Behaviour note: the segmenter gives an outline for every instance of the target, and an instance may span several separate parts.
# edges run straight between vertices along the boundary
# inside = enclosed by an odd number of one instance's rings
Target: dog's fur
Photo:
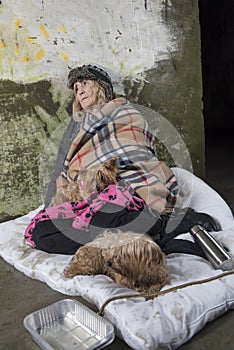
[[[110,277],[115,282],[141,292],[154,293],[160,290],[166,284],[168,276],[168,272],[165,255],[159,246],[155,243],[151,237],[145,234],[141,234],[130,232],[123,232],[118,230],[114,232],[107,230],[90,242],[78,249],[71,261],[69,266],[64,271],[64,277],[71,278],[77,275],[91,275],[104,274]]]
[[[116,184],[118,176],[118,157],[114,157],[101,164],[95,165],[89,168],[82,169],[78,175],[77,181],[72,181],[63,187],[63,192],[58,192],[52,200],[50,206],[59,204],[66,201],[75,202],[81,200],[87,199],[92,192],[96,190],[102,190],[106,186],[112,184]]]

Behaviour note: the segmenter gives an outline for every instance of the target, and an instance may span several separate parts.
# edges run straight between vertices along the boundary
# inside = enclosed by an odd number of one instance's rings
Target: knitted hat
[[[104,88],[106,98],[109,101],[113,99],[113,88],[110,76],[104,70],[99,67],[95,66],[88,64],[90,65],[84,65],[73,69],[69,72],[68,79],[68,88],[73,89],[74,83],[78,81],[87,80],[96,80],[100,86]]]

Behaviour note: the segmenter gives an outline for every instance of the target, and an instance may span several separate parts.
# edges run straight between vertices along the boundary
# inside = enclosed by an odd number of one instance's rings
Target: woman
[[[196,213],[191,209],[177,213],[176,207],[180,207],[182,203],[182,197],[179,191],[177,181],[171,169],[164,163],[158,160],[155,151],[155,139],[146,121],[140,112],[136,109],[123,97],[114,99],[113,87],[109,75],[102,69],[96,66],[86,65],[71,70],[68,77],[68,87],[74,90],[73,118],[63,137],[58,154],[56,168],[48,189],[45,202],[45,209],[38,213],[27,228],[24,236],[28,242],[39,249],[52,253],[73,254],[83,244],[91,240],[101,231],[106,228],[116,228],[138,232],[147,233],[154,237],[166,253],[177,251],[202,254],[190,241],[186,247],[178,245],[179,240],[172,240],[177,234],[188,231],[194,224],[202,224],[207,230],[217,230],[218,226],[212,218],[206,214]],[[47,208],[56,192],[63,192],[64,185],[72,180],[76,180],[80,170],[105,161],[117,155],[119,159],[119,173],[120,181],[116,188],[116,195],[108,197],[97,191],[87,200],[76,203],[67,202],[55,207]],[[119,194],[126,190],[128,201],[123,205],[118,202]],[[172,231],[166,234],[166,228],[169,217]],[[109,190],[107,185],[105,193]]]

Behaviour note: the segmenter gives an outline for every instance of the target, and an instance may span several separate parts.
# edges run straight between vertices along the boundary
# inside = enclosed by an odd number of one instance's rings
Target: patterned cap
[[[69,72],[68,79],[68,88],[73,89],[74,83],[78,81],[87,80],[96,80],[99,84],[104,89],[106,98],[109,101],[113,99],[113,88],[110,76],[102,68],[95,66],[88,64],[90,65],[84,65],[73,69]]]

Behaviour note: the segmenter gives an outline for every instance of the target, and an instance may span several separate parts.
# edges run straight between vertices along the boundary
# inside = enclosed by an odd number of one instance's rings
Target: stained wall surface
[[[202,109],[201,67],[200,56],[200,33],[197,0],[117,0],[112,2],[108,0],[68,0],[64,2],[57,0],[2,0],[0,4],[0,177],[0,221],[25,213],[43,203],[43,195],[52,169],[58,143],[71,115],[72,92],[66,88],[66,79],[70,68],[87,63],[98,64],[105,68],[112,77],[114,88],[117,93],[127,95],[130,101],[143,107],[146,117],[150,122],[159,140],[160,156],[172,165],[185,167],[201,177],[204,173],[204,137]],[[167,151],[161,150],[161,144],[165,146]]]

